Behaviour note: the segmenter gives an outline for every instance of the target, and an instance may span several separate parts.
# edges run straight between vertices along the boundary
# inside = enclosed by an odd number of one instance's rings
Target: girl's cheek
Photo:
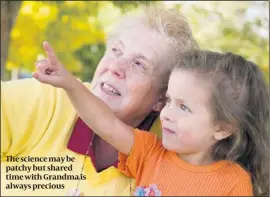
[[[188,146],[192,145],[197,144],[198,138],[195,136],[190,132],[186,131],[183,131],[179,133],[178,136],[180,143]]]

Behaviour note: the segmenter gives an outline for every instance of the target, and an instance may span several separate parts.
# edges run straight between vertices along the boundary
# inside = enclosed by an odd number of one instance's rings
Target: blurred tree
[[[8,52],[10,40],[10,34],[18,13],[19,9],[21,5],[21,1],[1,1],[1,80],[7,80],[9,76],[7,71],[5,68],[6,61],[8,56]]]
[[[96,67],[97,66],[105,51],[105,44],[103,43],[100,43],[96,44],[90,44],[82,46],[81,48],[76,51],[75,52],[75,56],[79,59],[80,59],[83,65],[85,65],[83,69],[82,70],[78,72],[74,72],[75,75],[79,76],[82,81],[91,81],[92,77],[93,78]]]
[[[137,7],[140,3],[132,1],[28,1],[24,1],[19,12],[14,28],[12,28],[8,59],[6,66],[10,69],[15,68],[21,68],[31,71],[34,69],[34,63],[38,58],[42,58],[44,54],[42,47],[42,42],[47,39],[55,50],[60,59],[67,67],[71,71],[83,80],[91,80],[96,67],[105,50],[105,36],[115,22],[127,11]],[[267,80],[269,80],[268,72],[269,50],[269,2],[198,2],[200,1],[187,2],[181,1],[173,4],[170,2],[164,2],[168,5],[180,10],[189,20],[195,36],[200,44],[201,48],[223,52],[230,51],[237,53],[259,64],[265,73]]]
[[[25,2],[24,1],[15,25],[12,31],[7,67],[10,69],[18,67],[25,68],[32,71],[34,68],[34,64],[38,57],[41,58],[44,56],[44,52],[42,48],[42,43],[45,39],[49,41],[56,52],[59,58],[67,67],[70,71],[78,71],[83,67],[80,61],[74,57],[73,52],[81,47],[82,45],[95,43],[104,42],[104,33],[103,29],[99,27],[98,22],[95,17],[97,10],[102,3],[98,3],[93,1],[87,1],[73,2],[69,1],[59,2],[55,1],[47,2],[28,1],[30,2]]]
[[[269,2],[256,2],[252,1],[236,2],[197,2],[195,3],[183,3],[179,10],[187,16],[191,25],[195,36],[201,48],[204,49],[226,52],[230,51],[238,54],[258,64],[264,72],[267,81],[269,81]]]
[[[137,7],[139,2],[129,2],[129,3],[117,1],[114,2],[98,1],[24,1],[15,25],[11,33],[11,40],[7,65],[8,69],[21,68],[31,71],[34,69],[34,62],[39,58],[44,58],[44,53],[42,47],[42,43],[45,39],[49,41],[60,59],[67,68],[84,80],[88,80],[92,78],[96,66],[103,54],[105,49],[105,35],[111,23],[123,14],[128,7]],[[93,48],[97,49],[92,55]]]
[[[121,11],[123,14],[130,10],[135,8],[139,6],[137,5],[143,4],[147,5],[151,3],[157,3],[154,1],[112,1],[113,4],[117,7],[121,9]]]

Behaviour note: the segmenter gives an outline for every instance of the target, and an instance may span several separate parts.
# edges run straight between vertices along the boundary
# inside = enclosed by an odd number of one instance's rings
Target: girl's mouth
[[[162,128],[163,132],[170,134],[174,134],[175,132],[168,128],[164,127],[163,126],[163,130]]]

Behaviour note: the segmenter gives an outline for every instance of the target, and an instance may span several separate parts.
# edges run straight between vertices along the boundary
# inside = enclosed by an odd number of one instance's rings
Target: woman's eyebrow
[[[143,59],[147,61],[150,61],[146,56],[141,53],[136,53],[135,56],[137,58]]]
[[[151,64],[150,66],[153,68],[157,67],[156,66],[155,62],[148,57],[144,55],[144,54],[140,52],[136,52],[134,55],[135,58],[139,58]],[[124,49],[125,49],[125,46],[123,41],[119,39],[119,40],[116,41],[116,44],[119,45]]]
[[[141,59],[151,64],[150,66],[153,68],[157,67],[156,66],[155,62],[154,61],[143,54],[139,52],[137,53],[136,54],[135,52],[134,57],[137,58]]]
[[[141,53],[136,53],[135,55],[135,58],[143,59],[142,60],[147,62],[148,63],[148,67],[152,69],[151,70],[153,69],[153,73],[156,68],[157,67],[155,62],[157,62],[149,58]]]
[[[118,44],[124,49],[125,49],[125,46],[123,42],[121,41],[123,40],[119,40],[115,43]]]

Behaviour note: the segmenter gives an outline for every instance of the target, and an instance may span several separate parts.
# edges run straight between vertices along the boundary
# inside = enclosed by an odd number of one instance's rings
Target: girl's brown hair
[[[246,60],[241,56],[230,53],[221,54],[216,52],[197,50],[193,50],[179,55],[179,60],[176,68],[182,68],[191,70],[204,75],[206,80],[210,80],[212,88],[213,109],[214,109],[215,120],[225,121],[233,126],[235,130],[231,136],[218,142],[213,148],[212,155],[215,160],[220,160],[225,159],[237,162],[250,172],[252,178],[254,191],[254,195],[265,195],[269,194],[269,134],[268,126],[269,120],[269,94],[266,82],[260,69],[255,63]]]

